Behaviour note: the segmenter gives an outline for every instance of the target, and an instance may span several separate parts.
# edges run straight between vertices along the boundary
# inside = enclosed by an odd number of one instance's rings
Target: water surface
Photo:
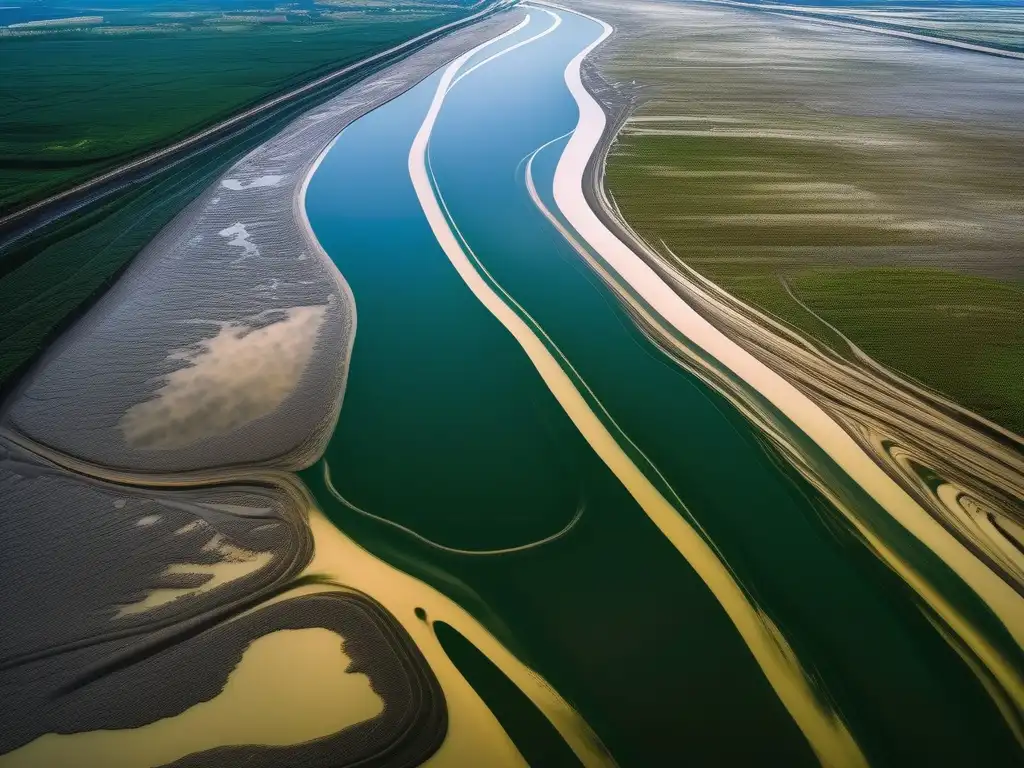
[[[575,429],[511,334],[476,300],[436,242],[408,178],[409,150],[441,78],[439,73],[348,127],[327,155],[309,185],[306,207],[315,234],[350,284],[357,304],[358,327],[341,419],[323,461],[304,477],[331,519],[365,547],[456,599],[577,708],[623,765],[652,765],[670,758],[700,764],[816,765],[815,756],[715,597]],[[530,200],[524,178],[525,158],[550,141],[533,162],[534,182],[550,208],[554,166],[579,113],[562,77],[567,63],[601,33],[596,22],[566,12],[554,32],[483,64],[490,55],[533,37],[554,23],[549,13],[531,7],[531,25],[471,58],[446,98],[430,141],[429,160],[436,189],[466,242],[489,273],[548,335],[632,445],[627,452],[712,544],[752,601],[774,621],[810,676],[824,706],[834,708],[873,765],[1016,765],[1021,750],[984,688],[904,582],[872,555],[828,501],[810,487],[729,402],[673,362],[641,334],[613,294],[569,246]],[[889,533],[915,565],[943,583],[981,622],[993,619],[931,553],[893,525]],[[853,486],[845,491],[858,504],[872,503]],[[532,548],[573,523],[565,535]]]

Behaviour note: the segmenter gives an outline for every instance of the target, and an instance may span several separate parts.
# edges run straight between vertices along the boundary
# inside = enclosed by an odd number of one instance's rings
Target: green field
[[[866,352],[893,369],[914,376],[1020,434],[1024,432],[1024,288],[1020,283],[987,280],[938,270],[877,268],[873,269],[825,270],[801,273],[792,282],[797,295],[811,307],[821,307],[820,315],[858,341]]]
[[[588,8],[615,26],[617,32],[595,55],[607,81],[633,85],[632,113],[608,155],[606,186],[627,221],[657,249],[663,241],[679,258],[741,300],[768,311],[846,356],[850,347],[828,323],[885,366],[913,378],[1018,433],[1024,433],[1024,225],[1024,99],[1024,72],[1016,61],[784,18],[778,15],[700,3],[633,3],[628,10],[610,0],[588,0]],[[1019,36],[1021,17],[1015,10],[920,2],[884,19],[933,34],[970,28],[995,45],[997,28]],[[847,3],[844,14],[879,20],[884,3]]]
[[[322,6],[322,13],[281,16],[285,21],[255,22],[240,14],[203,14],[182,18],[150,17],[148,23],[0,37],[0,168],[0,213],[46,196],[143,153],[182,138],[264,99],[465,15],[463,10],[444,5],[429,11],[420,6],[397,13],[362,12]]]
[[[626,219],[653,245],[663,241],[675,254],[738,298],[768,311],[842,353],[850,354],[845,342],[792,298],[790,292],[878,361],[941,392],[1020,434],[1024,430],[1024,286],[1018,281],[987,278],[952,269],[907,265],[915,253],[933,258],[947,248],[996,249],[982,234],[937,232],[917,226],[907,210],[914,202],[916,170],[895,164],[885,170],[861,157],[787,140],[667,135],[631,135],[627,130],[609,157],[607,184]],[[908,198],[894,208],[879,201],[900,194]],[[1004,177],[988,183],[1019,184],[1019,179]]]

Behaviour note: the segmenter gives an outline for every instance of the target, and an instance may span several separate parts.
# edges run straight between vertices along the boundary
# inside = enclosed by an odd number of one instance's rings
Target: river
[[[667,355],[641,331],[621,298],[558,230],[573,231],[554,201],[555,168],[581,114],[563,76],[572,59],[604,34],[600,22],[565,10],[531,4],[529,23],[443,70],[349,126],[326,153],[308,186],[304,205],[315,235],[350,284],[357,307],[357,330],[341,416],[325,456],[303,478],[332,522],[375,555],[448,595],[572,703],[621,765],[689,764],[706,765],[1019,765],[1020,708],[1012,690],[953,628],[959,616],[1010,671],[1022,669],[1020,650],[996,616],[941,559],[905,530],[791,424],[793,439],[836,480],[835,498],[813,487],[735,405]],[[441,642],[532,765],[574,764],[508,682],[442,626]],[[926,589],[878,555],[877,536],[930,585]],[[871,522],[870,535],[850,524],[836,498]]]

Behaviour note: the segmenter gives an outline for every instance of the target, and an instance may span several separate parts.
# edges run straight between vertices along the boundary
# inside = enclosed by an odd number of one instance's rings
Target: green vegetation
[[[844,355],[850,352],[847,343],[825,324],[830,323],[874,358],[1018,432],[1024,432],[1024,346],[1021,342],[1024,235],[1021,218],[1024,195],[1024,102],[1014,97],[1024,82],[1017,62],[786,19],[776,15],[683,3],[671,14],[639,2],[620,12],[605,2],[606,18],[619,31],[598,54],[608,80],[636,85],[640,105],[609,156],[607,185],[626,219],[656,247],[662,239],[680,258],[745,302],[771,312]],[[972,31],[994,45],[1020,28],[1022,15],[991,3],[954,8],[915,1],[895,15],[885,15],[885,3],[845,3],[843,14],[938,33]]]
[[[0,262],[0,384],[9,379],[31,360],[40,349],[60,331],[81,306],[104,292],[139,250],[232,161],[240,155],[229,148],[221,157],[187,163],[134,188],[81,215],[69,217],[5,254]]]
[[[866,353],[893,369],[926,379],[931,385],[1019,433],[1024,433],[1024,285],[978,278],[938,270],[877,268],[873,269],[825,270],[799,274],[791,283],[799,297],[831,323],[859,342]]]
[[[45,97],[11,76],[0,82],[0,104],[21,103],[16,110],[0,111],[0,187],[9,202],[30,187],[37,196],[85,178],[136,153],[191,133],[204,122],[214,122],[249,103],[438,26],[462,13],[449,7],[430,14],[366,14],[362,22],[249,29],[232,33],[209,31],[99,39],[72,34],[10,40],[0,38],[0,63],[14,59],[47,92]],[[130,261],[171,219],[239,158],[279,131],[289,120],[333,96],[383,64],[375,64],[301,98],[279,106],[254,125],[172,167],[53,222],[0,251],[0,391],[8,390],[41,350],[112,284]],[[63,166],[53,160],[57,144],[76,159]],[[103,71],[102,78],[76,78],[72,58],[83,72]],[[44,51],[65,56],[61,63],[47,62]],[[60,94],[76,92],[77,111]],[[131,55],[148,64],[132,72]],[[82,143],[81,132],[96,139],[94,143]],[[183,55],[181,46],[191,41],[191,54]],[[230,58],[233,67],[217,66]],[[22,130],[10,130],[20,119]]]
[[[799,299],[878,361],[939,391],[1020,434],[1024,430],[1024,287],[1018,282],[964,274],[961,253],[998,253],[1007,244],[967,221],[949,222],[948,201],[922,193],[921,168],[893,161],[892,153],[837,151],[835,143],[729,135],[728,126],[716,137],[688,125],[689,135],[655,134],[644,130],[679,127],[663,122],[628,127],[608,160],[608,186],[626,219],[653,245],[663,241],[676,255],[737,297],[770,312],[848,356],[847,344],[791,296],[786,283]],[[952,177],[945,168],[947,182],[975,194],[1018,194],[1020,181],[1012,176],[979,179],[966,170]],[[832,127],[837,136],[878,127],[858,124]],[[909,266],[919,256],[925,256],[932,268]]]
[[[169,18],[149,14],[147,25],[47,31],[43,34],[0,37],[0,178],[0,213],[46,196],[146,152],[185,137],[244,108],[464,15],[462,10],[441,6],[435,10],[377,13],[327,7],[316,14],[264,16],[198,14]],[[277,18],[281,21],[255,23],[246,19]]]

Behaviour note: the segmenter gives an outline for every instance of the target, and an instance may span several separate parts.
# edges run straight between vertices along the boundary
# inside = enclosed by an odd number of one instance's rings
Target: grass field
[[[1021,434],[1024,428],[1024,325],[1021,321],[1024,304],[1024,284],[990,280],[937,270],[877,268],[849,270],[820,270],[799,274],[792,282],[796,294],[811,307],[822,307],[821,316],[854,339],[860,339],[865,352],[895,370],[927,376],[929,384]]]
[[[87,29],[51,29],[42,34],[0,37],[0,166],[0,213],[82,181],[129,158],[181,138],[290,87],[394,45],[465,14],[458,6],[416,4],[391,14],[357,2],[317,7],[315,12],[269,15],[178,11],[184,16],[147,15],[145,24],[108,25]],[[137,8],[126,21],[140,21]]]
[[[641,82],[648,98],[621,133],[609,156],[606,185],[627,221],[655,247],[663,242],[681,259],[741,299],[770,312],[846,355],[850,348],[816,313],[874,358],[1019,433],[1024,433],[1024,201],[1024,72],[1007,61],[776,19],[762,14],[696,5],[650,3],[611,7],[605,4],[621,32],[605,53],[605,71],[617,80]],[[656,35],[633,41],[628,35],[643,13],[654,15]]]
[[[849,179],[838,164],[814,152],[795,154],[780,150],[774,162],[764,161],[764,146],[743,141],[626,136],[610,159],[607,181],[626,219],[653,244],[663,241],[672,251],[737,297],[767,310],[845,354],[849,349],[841,339],[794,300],[789,291],[879,361],[946,394],[1019,433],[1024,432],[1024,286],[1019,280],[999,280],[941,268],[908,266],[893,254],[927,250],[935,232],[902,222],[897,215],[870,210],[870,193],[857,194],[836,182],[801,181],[796,166],[806,171],[824,162],[833,178]],[[738,161],[745,149],[761,153],[762,161],[747,172]],[[857,211],[840,211],[840,201],[857,205]],[[715,157],[725,158],[716,172]]]

